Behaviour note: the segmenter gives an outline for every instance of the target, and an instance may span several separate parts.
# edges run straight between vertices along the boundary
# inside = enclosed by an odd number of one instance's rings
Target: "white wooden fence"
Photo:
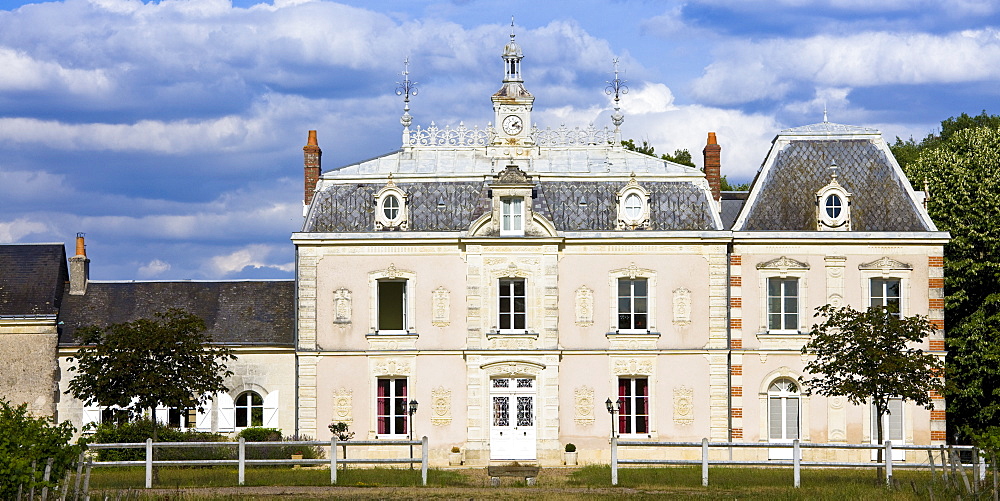
[[[278,465],[330,465],[331,484],[337,484],[337,464],[421,464],[422,485],[426,485],[428,466],[428,439],[425,435],[419,440],[379,440],[357,441],[293,441],[271,442],[247,442],[241,437],[238,442],[153,442],[150,438],[144,443],[122,443],[88,444],[90,450],[109,449],[130,449],[145,448],[145,459],[140,461],[96,461],[92,463],[93,467],[132,466],[145,466],[145,488],[152,488],[152,466],[211,466],[234,465],[238,466],[238,477],[239,485],[245,485],[245,466]],[[246,459],[246,446],[261,447],[312,446],[323,447],[330,447],[329,459]],[[153,448],[199,448],[238,447],[238,459],[196,460],[153,460]],[[337,447],[392,447],[421,445],[421,458],[410,457],[406,458],[337,458]]]
[[[798,440],[788,443],[752,442],[709,442],[707,437],[700,442],[667,442],[621,441],[615,436],[611,441],[611,485],[618,485],[618,471],[620,465],[702,465],[702,486],[709,486],[709,466],[791,466],[793,470],[793,485],[800,488],[800,471],[802,467],[824,467],[859,468],[884,467],[887,482],[891,482],[893,468],[928,468],[936,472],[934,452],[940,452],[942,474],[946,475],[945,466],[950,464],[953,469],[952,474],[959,474],[954,470],[956,463],[968,488],[969,482],[964,467],[973,466],[973,480],[977,485],[983,478],[985,465],[980,462],[978,450],[972,446],[893,445],[891,441],[886,441],[883,445],[873,444],[833,444],[803,443]],[[864,449],[871,450],[884,449],[883,462],[870,461],[858,462],[802,461],[801,448],[820,449]],[[753,460],[709,459],[709,452],[711,448],[720,449],[749,448],[792,448],[792,460]],[[648,447],[701,448],[701,460],[669,459],[621,459],[622,448],[643,448]],[[928,463],[894,461],[892,451],[899,450],[927,450]],[[958,453],[963,450],[971,451],[973,460],[971,465],[962,465]]]

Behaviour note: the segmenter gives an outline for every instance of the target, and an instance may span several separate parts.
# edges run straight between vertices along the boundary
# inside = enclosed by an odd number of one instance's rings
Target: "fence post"
[[[973,474],[975,489],[973,490],[978,491],[981,486],[982,481],[983,477],[983,473],[980,467],[980,460],[979,451],[978,447],[972,447],[973,464],[974,472]]]
[[[422,456],[421,467],[422,485],[427,486],[428,462],[428,436],[423,436],[421,440]]]
[[[890,440],[885,440],[885,457],[886,479],[886,483],[888,486],[892,486],[892,446]]]
[[[337,481],[337,452],[336,448],[337,444],[337,437],[333,436],[331,439],[330,458],[331,459],[330,466],[331,474],[330,479],[331,485],[336,485]]]
[[[42,501],[47,501],[48,493],[48,483],[50,479],[54,458],[49,457],[47,460],[43,476],[43,485],[41,493],[41,497]]]
[[[795,488],[800,488],[800,473],[801,453],[800,444],[798,439],[793,439],[793,483]]]
[[[617,447],[617,437],[613,436],[611,440],[611,476],[612,474],[611,482],[613,486],[618,485],[618,470]]]
[[[238,447],[238,484],[242,486],[245,482],[245,438],[240,436]]]
[[[152,439],[148,438],[146,442],[145,457],[146,464],[145,467],[145,473],[146,477],[145,486],[147,489],[152,488],[152,462],[153,457],[152,452]]]
[[[703,438],[702,443],[702,484],[705,488],[709,485],[708,474],[708,443],[709,443],[707,438]]]

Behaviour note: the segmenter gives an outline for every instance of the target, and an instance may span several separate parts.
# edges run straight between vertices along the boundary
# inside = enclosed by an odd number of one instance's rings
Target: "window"
[[[400,212],[399,208],[400,206],[399,199],[394,195],[391,194],[384,197],[382,205],[383,214],[386,220],[392,222],[396,221],[399,217]]]
[[[406,300],[406,280],[378,280],[378,331],[405,331],[407,307]]]
[[[403,378],[389,379],[377,379],[377,433],[381,435],[404,435],[408,433],[407,395],[407,379]]]
[[[637,220],[641,215],[643,204],[640,196],[636,193],[630,193],[625,200],[625,216],[631,220]]]
[[[116,425],[120,425],[129,422],[129,411],[115,407],[103,407],[100,412],[100,423],[113,423]]]
[[[263,398],[257,393],[253,391],[247,391],[239,395],[235,401],[235,427],[242,428],[254,426],[263,426]]]
[[[524,234],[523,215],[524,217],[524,200],[520,197],[502,197],[501,200],[501,225],[500,236],[519,236]]]
[[[526,288],[524,279],[499,279],[498,330],[505,331],[517,330],[522,331],[526,329]]]
[[[870,281],[870,306],[884,307],[898,317],[901,310],[900,279],[890,278],[886,279],[880,278],[872,278]]]
[[[767,278],[767,296],[768,331],[780,331],[797,332],[799,327],[798,316],[798,278]]]
[[[643,278],[630,279],[626,278],[618,278],[618,330],[648,330],[648,303],[647,280]]]
[[[799,439],[800,415],[800,402],[799,389],[795,382],[790,379],[783,378],[775,381],[768,389],[768,406],[769,440],[778,442]]]
[[[619,424],[618,429],[619,433],[626,434],[649,433],[649,391],[647,378],[619,378],[618,382],[619,390]]]
[[[832,194],[827,197],[824,205],[828,219],[839,219],[843,205],[841,197],[836,194]]]
[[[168,408],[168,419],[167,423],[169,427],[184,429],[195,428],[197,421],[197,408],[192,403],[191,407],[183,408]]]
[[[890,398],[887,402],[887,412],[883,417],[882,427],[883,433],[883,441],[891,441],[895,444],[900,444],[904,442],[903,419],[903,403],[901,399],[897,398]],[[871,431],[872,443],[878,443],[878,429],[877,412],[873,404],[872,407],[872,426]]]

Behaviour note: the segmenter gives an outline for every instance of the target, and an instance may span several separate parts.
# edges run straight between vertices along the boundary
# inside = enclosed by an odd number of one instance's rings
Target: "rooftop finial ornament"
[[[408,57],[404,59],[404,71],[400,74],[404,77],[402,82],[397,82],[398,85],[395,91],[397,96],[404,96],[404,112],[399,122],[407,129],[412,122],[412,117],[409,113],[409,106],[410,96],[417,96],[417,82],[411,82],[409,78],[408,63]]]
[[[614,96],[615,107],[614,108],[615,112],[611,116],[615,129],[616,134],[620,132],[619,128],[624,120],[624,115],[621,113],[619,104],[620,96],[628,93],[628,88],[625,84],[626,80],[619,78],[619,60],[617,57],[613,59],[615,79],[606,83],[608,84],[605,90],[606,94]]]
[[[823,123],[828,123],[828,116],[826,103],[824,103],[823,116]]]
[[[831,171],[831,177],[834,181],[837,177],[837,171],[838,167],[835,161],[833,159],[830,164],[829,168]]]

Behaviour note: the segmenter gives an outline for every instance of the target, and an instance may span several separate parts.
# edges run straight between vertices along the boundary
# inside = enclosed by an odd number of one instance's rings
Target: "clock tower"
[[[510,35],[510,41],[506,44],[502,58],[504,62],[504,77],[502,87],[491,97],[495,114],[494,123],[496,134],[491,145],[506,149],[513,148],[507,155],[518,156],[527,153],[521,148],[532,145],[530,115],[534,98],[524,87],[521,71],[522,50],[516,42],[512,24],[512,31]]]

